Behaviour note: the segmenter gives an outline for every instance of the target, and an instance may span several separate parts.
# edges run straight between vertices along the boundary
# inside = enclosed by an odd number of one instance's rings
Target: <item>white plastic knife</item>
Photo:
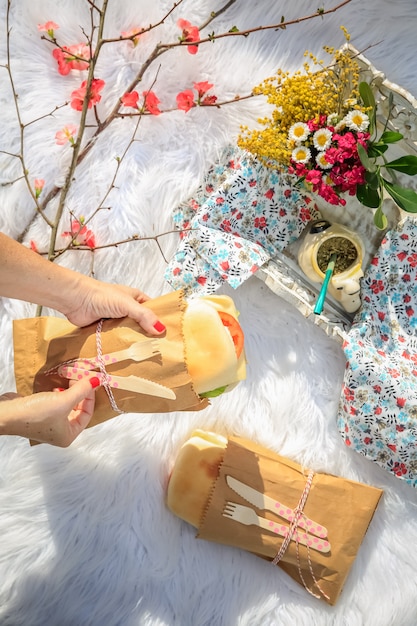
[[[176,398],[174,391],[167,387],[153,381],[132,375],[126,377],[120,376],[109,375],[108,382],[111,387],[158,397],[175,400]],[[85,377],[98,377],[102,383],[102,374],[96,371],[75,367],[72,365],[65,365],[58,368],[58,374],[68,379],[80,380]]]
[[[294,520],[294,511],[287,506],[260,492],[231,476],[227,474],[226,481],[230,488],[255,507],[261,510],[267,510],[274,513],[290,522]],[[297,523],[299,527],[318,537],[323,538],[327,537],[328,532],[327,528],[310,519],[303,514]]]

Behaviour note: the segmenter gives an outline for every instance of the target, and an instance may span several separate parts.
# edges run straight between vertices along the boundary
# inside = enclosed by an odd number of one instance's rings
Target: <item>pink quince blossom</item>
[[[207,82],[209,81],[200,81],[202,82],[197,82],[193,83],[194,90],[195,88],[196,90],[199,98],[203,97],[206,92],[210,90],[213,86],[214,85]]]
[[[34,181],[35,196],[37,199],[41,195],[43,188],[45,184],[45,181],[46,180],[37,178]]]
[[[69,141],[74,146],[74,136],[77,132],[78,128],[75,124],[69,124],[64,126],[61,130],[57,131],[55,136],[56,144],[59,145],[64,145]]]
[[[205,95],[214,85],[206,81],[198,82],[193,84],[194,89],[198,92],[198,97],[197,104],[202,105],[209,105],[213,104],[217,101],[217,97],[215,95],[205,96]]]
[[[65,46],[61,48],[55,48],[52,53],[58,64],[58,70],[61,75],[68,75],[71,70],[76,70],[80,71],[88,69],[91,56],[91,51],[88,45],[81,43],[69,47]]]
[[[143,95],[143,102],[141,112],[147,111],[149,113],[153,115],[159,115],[161,112],[157,105],[161,102],[153,91],[144,91],[142,95]],[[139,102],[139,93],[136,91],[132,91],[127,93],[122,96],[121,101],[124,106],[133,108],[140,109],[138,102]]]
[[[152,91],[143,91],[144,103],[144,107],[149,113],[153,115],[157,115],[161,114],[161,110],[158,108],[158,104],[160,104],[160,100],[157,98],[156,94]]]
[[[121,37],[125,38],[129,38],[131,43],[134,47],[136,47],[138,43],[143,29],[139,27],[134,27],[126,31],[122,31],[121,33]]]
[[[178,109],[188,112],[191,108],[195,106],[194,99],[194,92],[189,89],[182,92],[178,93],[176,97],[177,105]]]
[[[84,101],[86,97],[87,91],[87,81],[83,81],[80,87],[76,90],[71,93],[71,107],[78,111],[82,111]],[[93,79],[91,83],[90,94],[88,105],[89,109],[96,105],[101,99],[100,91],[101,91],[105,84],[105,81],[98,79]]]
[[[66,237],[72,237],[74,245],[83,245],[87,246],[92,249],[94,249],[96,245],[95,235],[92,230],[88,229],[84,222],[85,221],[83,217],[80,217],[80,220],[71,220],[71,231],[66,231],[61,234],[61,236]]]
[[[190,42],[200,42],[200,35],[199,30],[197,26],[193,26],[189,21],[182,19],[177,20],[177,25],[182,31],[182,35],[179,41]],[[188,45],[187,47],[189,54],[196,54],[198,51],[198,45]]]
[[[217,99],[217,96],[213,95],[206,95],[201,102],[201,105],[206,106],[212,105],[216,103]]]
[[[59,25],[52,21],[47,21],[46,23],[42,24],[38,24],[38,30],[42,32],[47,32],[47,33],[52,39],[54,36],[54,30],[55,30],[59,29]]]
[[[129,107],[137,108],[138,104],[139,95],[137,91],[134,91],[126,93],[121,97],[121,101],[124,106]]]

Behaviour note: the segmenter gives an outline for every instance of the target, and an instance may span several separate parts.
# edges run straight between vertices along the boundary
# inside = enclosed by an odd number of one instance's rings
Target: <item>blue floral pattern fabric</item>
[[[166,269],[165,278],[174,289],[183,289],[188,296],[213,293],[226,281],[235,289],[246,280],[279,251],[297,239],[309,221],[317,215],[314,203],[308,194],[295,185],[296,179],[282,167],[267,167],[249,153],[236,147],[229,147],[217,164],[210,168],[203,183],[192,198],[175,209],[173,215],[175,225],[181,232],[181,241],[174,257]]]
[[[397,228],[387,233],[362,282],[362,306],[355,319],[344,346],[347,362],[338,416],[338,427],[347,445],[412,486],[417,485],[417,223],[410,219],[399,224]]]

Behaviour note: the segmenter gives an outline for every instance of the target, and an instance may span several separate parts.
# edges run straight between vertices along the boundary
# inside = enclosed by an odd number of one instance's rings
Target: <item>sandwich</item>
[[[168,509],[175,515],[198,529],[197,538],[242,549],[275,563],[310,593],[332,605],[336,603],[367,530],[382,494],[380,489],[337,476],[315,472],[252,441],[230,435],[227,439],[223,435],[196,429],[180,448],[168,479],[166,502]],[[292,528],[294,518],[299,522]],[[289,532],[291,539],[286,543]]]
[[[97,390],[94,415],[89,425],[93,426],[122,412],[151,413],[204,409],[208,404],[208,399],[232,388],[246,377],[243,331],[237,321],[238,313],[231,298],[227,296],[210,296],[186,301],[182,292],[174,292],[145,302],[143,305],[153,310],[166,326],[166,333],[157,339],[149,338],[136,322],[129,318],[104,320],[100,332],[96,324],[79,329],[60,317],[40,317],[14,321],[14,362],[17,392],[23,396],[67,386],[69,379],[86,375],[103,377],[103,371],[97,357],[97,346],[100,341],[102,354],[107,358],[104,374],[108,376],[111,393],[104,387]],[[133,356],[135,346],[142,349],[149,347],[146,357]]]
[[[244,335],[238,320],[238,313],[232,299],[227,296],[206,296],[193,299],[188,302],[183,321],[183,329],[185,349],[185,356],[188,372],[193,382],[193,388],[200,397],[214,397],[232,389],[237,383],[246,377],[246,360],[244,350]]]
[[[219,470],[228,442],[226,438],[216,433],[200,430],[195,430],[179,450],[174,467],[169,478],[166,503],[171,512],[196,528],[199,528],[213,486],[218,476]]]

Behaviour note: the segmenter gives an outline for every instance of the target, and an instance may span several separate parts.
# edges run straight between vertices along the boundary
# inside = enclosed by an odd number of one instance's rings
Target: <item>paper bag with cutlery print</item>
[[[309,470],[250,441],[232,437],[224,443],[204,444],[204,439],[214,441],[214,435],[198,431],[200,435],[188,449],[186,443],[178,456],[172,475],[172,493],[168,493],[168,505],[174,512],[199,527],[198,538],[241,548],[271,561],[279,552],[285,540],[282,527],[289,529],[291,518],[308,486]],[[379,489],[328,474],[314,473],[302,508],[304,516],[300,518],[294,535],[277,565],[314,595],[333,605],[339,596],[382,494]],[[244,510],[249,509],[251,516],[262,518],[263,529],[252,522],[249,526],[233,518],[229,512],[235,512],[236,505]],[[279,503],[275,512],[259,508],[271,503],[262,498],[263,493]],[[184,496],[177,502],[173,495],[178,492],[180,482],[184,487]],[[199,520],[191,514],[193,505],[200,511]],[[242,491],[242,485],[249,485],[253,490]],[[240,495],[232,487],[243,493],[251,502]],[[259,493],[258,500],[254,496],[254,490]],[[296,533],[301,541],[295,542]]]
[[[201,400],[193,389],[192,382],[185,363],[185,352],[182,328],[182,317],[186,305],[182,292],[178,291],[147,301],[142,305],[153,310],[166,326],[166,333],[157,340],[157,351],[141,361],[126,359],[106,365],[108,372],[113,376],[140,378],[156,382],[155,393],[159,393],[159,384],[168,391],[174,391],[171,398],[112,387],[116,410],[111,404],[105,388],[101,387],[96,392],[95,411],[89,426],[93,426],[123,412],[151,413],[201,409],[207,406],[207,400]],[[68,386],[68,380],[59,373],[59,366],[68,361],[79,360],[97,356],[97,345],[96,324],[81,328],[74,326],[64,319],[56,317],[39,317],[15,321],[13,326],[14,344],[14,363],[17,393],[24,396],[41,391],[49,391],[55,388]],[[150,338],[133,319],[128,318],[104,320],[100,336],[102,354],[111,354],[128,348],[135,344],[146,345]],[[101,369],[95,368],[95,375]]]

